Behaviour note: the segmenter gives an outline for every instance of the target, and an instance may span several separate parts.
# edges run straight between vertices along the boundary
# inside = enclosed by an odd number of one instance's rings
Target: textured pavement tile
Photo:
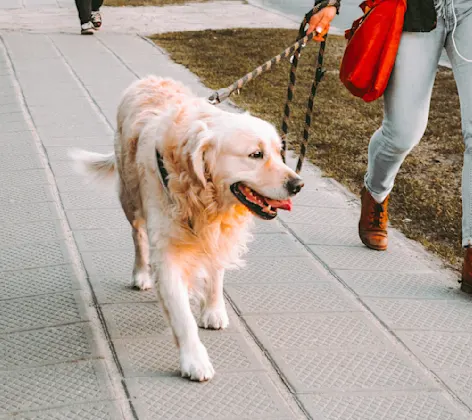
[[[31,244],[26,244],[4,248],[1,248],[0,257],[0,271],[8,271],[57,265],[66,264],[70,262],[68,251],[64,242],[59,241],[50,242]]]
[[[68,154],[72,148],[72,147],[51,146],[46,148],[47,152],[48,159],[51,161],[64,161],[68,160],[69,161],[73,159]],[[106,154],[112,151],[114,147],[103,145],[105,146],[86,145],[82,148],[92,152]]]
[[[115,340],[114,344],[126,377],[174,375],[180,376],[179,353],[173,341],[166,337],[125,340]],[[222,332],[209,331],[200,333],[200,337],[207,350],[215,370],[221,372],[261,370],[262,366],[252,352],[247,343],[241,335]]]
[[[346,227],[356,226],[358,222],[358,215],[351,209],[320,208],[306,207],[300,206],[296,207],[290,212],[280,213],[279,217],[286,223],[335,225],[340,226],[348,226]]]
[[[24,244],[28,244],[44,242],[49,242],[64,238],[63,231],[58,220],[51,220],[50,221],[46,221],[34,223],[14,224],[3,226],[0,232],[0,249],[5,247],[7,248]]]
[[[336,313],[332,314],[282,314],[278,315],[248,316],[244,317],[252,331],[270,352],[282,349],[311,349],[315,350],[326,349],[340,349],[353,348],[360,349],[364,348],[371,349],[375,347],[379,348],[385,346],[385,338],[379,330],[361,313]]]
[[[117,195],[114,190],[110,188],[108,191],[104,190],[100,191],[91,189],[82,191],[66,192],[61,193],[61,200],[65,210],[88,209],[101,209],[99,208],[112,209],[117,208],[121,209],[121,205]]]
[[[396,390],[431,389],[438,387],[436,383],[428,378],[418,369],[414,367],[406,357],[399,354],[393,349],[355,350],[350,351],[332,350],[321,351],[317,350],[287,350],[283,349],[272,352],[272,356],[281,370],[297,393],[316,392],[379,391]]]
[[[31,331],[20,332],[0,335],[0,371],[34,367],[49,364],[53,364],[86,359],[99,356],[96,349],[92,350],[93,340],[92,332],[88,324],[84,323],[80,323],[65,326],[45,328]]]
[[[42,169],[30,169],[32,170],[19,171],[3,172],[1,175],[4,185],[16,186],[31,185],[49,184],[45,171]]]
[[[254,229],[253,227],[252,232],[256,234],[269,233],[280,233],[285,232],[285,230],[283,226],[277,221],[277,219],[270,221],[265,221],[257,220],[256,218]]]
[[[80,210],[72,210],[66,212],[70,225],[73,230],[100,229],[113,229],[124,228],[130,224],[127,221],[123,211],[120,207],[115,209]]]
[[[402,392],[373,394],[365,393],[330,395],[301,395],[300,399],[312,417],[318,420],[465,420],[467,417],[456,409],[451,402],[442,392],[423,392],[419,391],[406,393]]]
[[[467,300],[467,297],[462,293],[458,291],[457,280],[452,279],[450,273],[407,273],[337,270],[337,275],[360,296],[375,297],[437,299],[452,299]]]
[[[442,369],[467,369],[471,368],[472,352],[472,333],[464,332],[458,333],[431,331],[409,331],[401,332],[396,333],[407,346],[426,366],[435,371]]]
[[[469,365],[469,369],[465,371],[463,370],[449,371],[439,372],[438,374],[442,380],[446,383],[457,396],[472,410],[472,370]]]
[[[13,156],[7,155],[0,155],[0,172],[18,171],[23,170],[44,168],[44,164],[37,153],[29,154],[17,155]]]
[[[82,148],[87,150],[87,146],[109,146],[111,149],[113,146],[113,136],[109,134],[105,135],[100,135],[79,137],[75,136],[70,137],[58,136],[51,136],[46,138],[42,138],[43,144],[47,147],[55,146],[68,147],[72,148],[75,147]]]
[[[0,273],[0,300],[9,300],[13,298],[19,297],[36,296],[44,294],[73,290],[79,290],[81,287],[77,280],[72,267],[68,265],[58,265],[49,267],[12,271]]]
[[[14,420],[120,420],[124,419],[120,410],[115,403],[106,401],[79,405],[75,405],[63,408],[57,408],[52,410],[38,411],[23,413],[14,417]]]
[[[426,264],[425,266],[424,258],[407,253],[397,251],[375,252],[365,247],[320,246],[320,245],[309,246],[314,253],[328,265],[333,269],[389,271],[401,271],[405,272],[414,271],[431,271]]]
[[[315,225],[313,224],[291,224],[293,223],[287,225],[306,245],[328,245],[351,246],[361,246],[362,244],[359,239],[357,229],[357,225],[353,224],[352,226],[339,226],[320,224]]]
[[[310,284],[265,284],[261,285],[239,284],[226,285],[225,290],[242,314],[261,313],[302,312],[322,312],[345,311],[356,311],[357,307],[340,288],[334,284],[321,282]]]
[[[12,205],[16,204],[29,203],[34,203],[43,202],[54,201],[51,191],[48,185],[25,185],[21,186],[17,185],[18,186],[4,186],[0,191],[0,202],[4,203],[8,203]]]
[[[81,192],[88,192],[92,191],[96,192],[101,191],[103,192],[103,186],[98,186],[91,178],[83,177],[79,175],[68,177],[55,177],[56,184],[60,193],[76,191]]]
[[[383,299],[366,299],[365,302],[381,320],[385,322],[391,329],[408,330],[414,330],[451,331],[472,331],[472,317],[471,304],[452,300],[445,301],[435,300],[415,300],[411,299],[407,300]]]
[[[157,301],[157,294],[154,289],[143,291],[131,287],[131,271],[128,273],[123,275],[90,277],[91,282],[98,301],[100,304],[111,303],[155,302]]]
[[[0,372],[0,414],[37,409],[44,409],[53,406],[61,406],[76,403],[82,403],[103,400],[109,398],[109,392],[106,388],[107,381],[103,364],[99,362],[81,362],[55,365],[25,370],[20,370],[9,372]]]
[[[273,419],[289,417],[291,413],[268,379],[264,374],[252,373],[244,373],[231,374],[218,374],[208,383],[195,384],[185,379],[174,377],[135,378],[126,380],[133,396],[139,396],[140,400],[136,405],[139,418],[144,420],[173,419],[216,419],[220,420],[261,419]],[[159,398],[154,397],[159,394]]]
[[[78,246],[81,251],[98,251],[121,250],[133,251],[134,249],[131,228],[128,224],[125,229],[99,229],[75,231],[74,236]]]
[[[135,256],[134,250],[130,249],[129,251],[101,252],[83,252],[82,257],[85,267],[90,276],[99,277],[120,274],[127,274],[131,277],[132,270],[134,265],[134,260]]]
[[[294,197],[293,201],[294,207],[302,206],[311,207],[334,208],[340,208],[344,209],[347,208],[351,200],[346,196],[333,189],[331,191],[326,189],[320,190],[307,189],[303,188],[301,192],[296,196]]]
[[[22,298],[14,299],[2,302],[0,306],[0,334],[51,326],[77,322],[82,321],[87,319],[83,309],[79,294],[72,292],[66,293],[59,293],[34,297]]]
[[[0,153],[3,155],[9,155],[11,156],[27,154],[33,154],[38,153],[38,149],[35,143],[32,138],[18,139],[6,141],[0,141]],[[0,117],[0,127],[2,125]],[[9,115],[7,114],[0,114],[0,115]],[[20,114],[19,112],[15,114]]]
[[[159,302],[153,302],[151,303],[140,303],[108,305],[103,305],[102,310],[112,339],[121,338],[130,338],[156,336],[166,334],[172,342],[171,332],[168,323],[163,314]]]
[[[298,283],[324,281],[332,279],[329,273],[317,264],[313,258],[309,257],[293,257],[287,258],[272,257],[268,258],[248,259],[245,266],[241,269],[227,272],[224,279],[225,284],[240,283],[248,283],[252,284],[265,283]]]
[[[255,240],[249,244],[249,252],[246,258],[271,257],[308,256],[309,255],[302,245],[291,236],[286,234],[270,234],[266,235],[259,235],[255,236]]]
[[[50,202],[46,202],[44,203],[37,203],[33,206],[27,203],[10,205],[12,204],[5,205],[0,213],[0,224],[16,224],[42,221],[49,220],[55,220],[60,219],[54,204]]]

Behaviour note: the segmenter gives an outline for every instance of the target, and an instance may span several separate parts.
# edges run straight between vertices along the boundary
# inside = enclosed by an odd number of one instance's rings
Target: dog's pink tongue
[[[290,211],[292,210],[292,201],[291,199],[283,200],[273,200],[266,198],[266,201],[272,208],[285,210]]]

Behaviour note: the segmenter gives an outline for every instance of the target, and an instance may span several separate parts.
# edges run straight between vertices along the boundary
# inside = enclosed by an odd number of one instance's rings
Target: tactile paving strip
[[[381,319],[391,328],[396,329],[419,330],[448,331],[472,331],[472,315],[470,303],[465,303],[454,300],[445,301],[431,300],[404,300],[382,299],[366,299],[366,302]]]
[[[296,392],[324,392],[372,391],[426,389],[435,388],[435,383],[426,378],[418,369],[414,368],[406,358],[399,355],[392,349],[370,351],[316,351],[312,350],[298,351],[291,351],[279,350],[272,354],[279,367],[288,379]]]
[[[0,273],[0,301],[5,300],[9,300],[16,297],[37,296],[42,294],[62,292],[68,290],[79,290],[81,287],[74,274],[71,266],[67,265],[54,266],[34,269],[23,270]]]
[[[337,313],[335,314],[302,314],[251,316],[246,316],[245,319],[251,329],[265,347],[271,350],[286,349],[329,349],[364,348],[383,347],[385,341],[380,332],[360,313]]]
[[[316,264],[313,258],[294,257],[290,258],[281,258],[271,257],[273,258],[249,259],[246,262],[246,266],[238,270],[228,271],[225,276],[225,284],[236,283],[296,283],[322,281],[332,278],[328,273]]]
[[[3,301],[0,306],[0,333],[5,333],[49,326],[66,324],[85,320],[85,317],[78,304],[79,299],[72,293],[58,293],[56,294],[47,295]]]
[[[303,395],[299,397],[313,418],[319,420],[436,420],[463,420],[467,418],[457,411],[443,394],[438,392],[411,392],[409,393],[396,393],[388,394],[384,393],[375,395],[360,393],[353,395]]]
[[[449,275],[433,273],[410,273],[384,272],[380,274],[378,272],[360,271],[338,270],[337,273],[356,293],[362,296],[375,297],[387,297],[391,298],[396,297],[406,298],[441,299],[466,299],[463,294],[458,292],[457,283]]]
[[[126,376],[145,376],[180,375],[179,352],[173,340],[168,337],[125,340],[115,340],[115,346]],[[209,332],[200,332],[200,337],[208,352],[211,361],[216,371],[222,372],[256,370],[262,368],[243,338],[238,334],[211,331]]]
[[[404,272],[413,271],[431,271],[424,263],[424,259],[409,253],[389,251],[383,252],[376,252],[364,247],[321,246],[315,245],[310,247],[316,255],[332,268],[339,269],[387,271],[400,271]]]
[[[216,375],[211,382],[196,384],[181,378],[172,377],[127,379],[132,395],[139,396],[141,401],[136,404],[139,418],[144,420],[175,419],[199,419],[237,420],[244,419],[248,420],[282,418],[290,417],[290,410],[282,403],[279,395],[264,374],[250,373]]]
[[[14,246],[6,248],[3,248],[0,256],[0,271],[19,270],[24,269],[41,267],[65,264],[69,263],[69,256],[64,242],[58,242],[51,242]]]
[[[91,332],[85,323],[63,326],[9,334],[4,335],[0,335],[0,370],[9,370],[39,366],[46,364],[52,364],[85,359],[92,357],[93,353],[91,348],[92,342]]]
[[[304,188],[298,195],[294,197],[293,202],[294,207],[303,206],[313,207],[332,208],[340,208],[344,209],[348,207],[349,202],[349,198],[341,194],[326,189],[310,190]]]
[[[48,408],[52,406],[63,406],[69,404],[90,402],[107,399],[108,395],[105,384],[104,366],[99,362],[86,361],[66,364],[47,366],[38,368],[8,372],[0,372],[0,415],[21,411]]]
[[[472,360],[472,333],[462,332],[464,333],[456,333],[433,331],[435,332],[408,331],[403,332],[397,332],[399,336],[416,355],[430,368],[436,371],[439,369],[447,369],[462,368],[467,369],[471,367],[470,361]]]
[[[335,284],[321,282],[310,284],[294,284],[234,285],[227,285],[225,289],[242,314],[257,313],[303,312],[353,311],[357,308]]]
[[[33,170],[16,171],[6,172],[2,173],[2,183],[5,185],[9,185],[13,186],[16,185],[20,186],[25,185],[37,185],[48,184],[48,180],[45,171],[42,169],[31,169]]]
[[[309,255],[302,245],[295,240],[292,236],[285,234],[268,234],[266,235],[259,235],[255,236],[255,240],[249,244],[249,253],[247,254],[247,258],[271,257],[304,256]]]
[[[0,233],[0,248],[7,248],[13,246],[17,246],[21,244],[27,244],[43,242],[48,242],[64,238],[62,229],[58,221],[44,221],[42,222],[2,226]]]

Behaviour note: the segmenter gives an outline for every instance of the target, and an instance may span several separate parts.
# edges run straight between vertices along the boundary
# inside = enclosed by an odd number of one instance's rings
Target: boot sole
[[[472,284],[467,283],[463,281],[462,280],[461,287],[461,291],[468,294],[472,294]]]
[[[378,251],[385,251],[387,250],[387,246],[381,247],[383,246],[377,246],[373,245],[361,238],[360,238],[363,244],[370,249]]]

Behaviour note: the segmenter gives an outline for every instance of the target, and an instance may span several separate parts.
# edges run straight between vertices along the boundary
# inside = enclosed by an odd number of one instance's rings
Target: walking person
[[[409,153],[420,141],[426,129],[433,86],[442,50],[445,47],[451,63],[460,99],[460,106],[465,147],[462,175],[462,245],[465,249],[461,288],[464,292],[472,293],[472,41],[472,0],[407,0],[404,28],[393,71],[384,94],[384,116],[382,125],[374,134],[370,141],[368,152],[368,165],[361,196],[362,209],[359,225],[359,235],[362,242],[371,249],[382,251],[387,249],[388,239],[388,202],[395,178],[404,160]],[[337,13],[337,7],[331,7],[320,10],[310,21],[310,30],[325,34],[331,21]]]
[[[92,35],[96,29],[97,30],[101,27],[102,23],[102,18],[100,12],[100,8],[103,4],[103,0],[75,0],[76,6],[78,11],[81,27],[81,35]]]

